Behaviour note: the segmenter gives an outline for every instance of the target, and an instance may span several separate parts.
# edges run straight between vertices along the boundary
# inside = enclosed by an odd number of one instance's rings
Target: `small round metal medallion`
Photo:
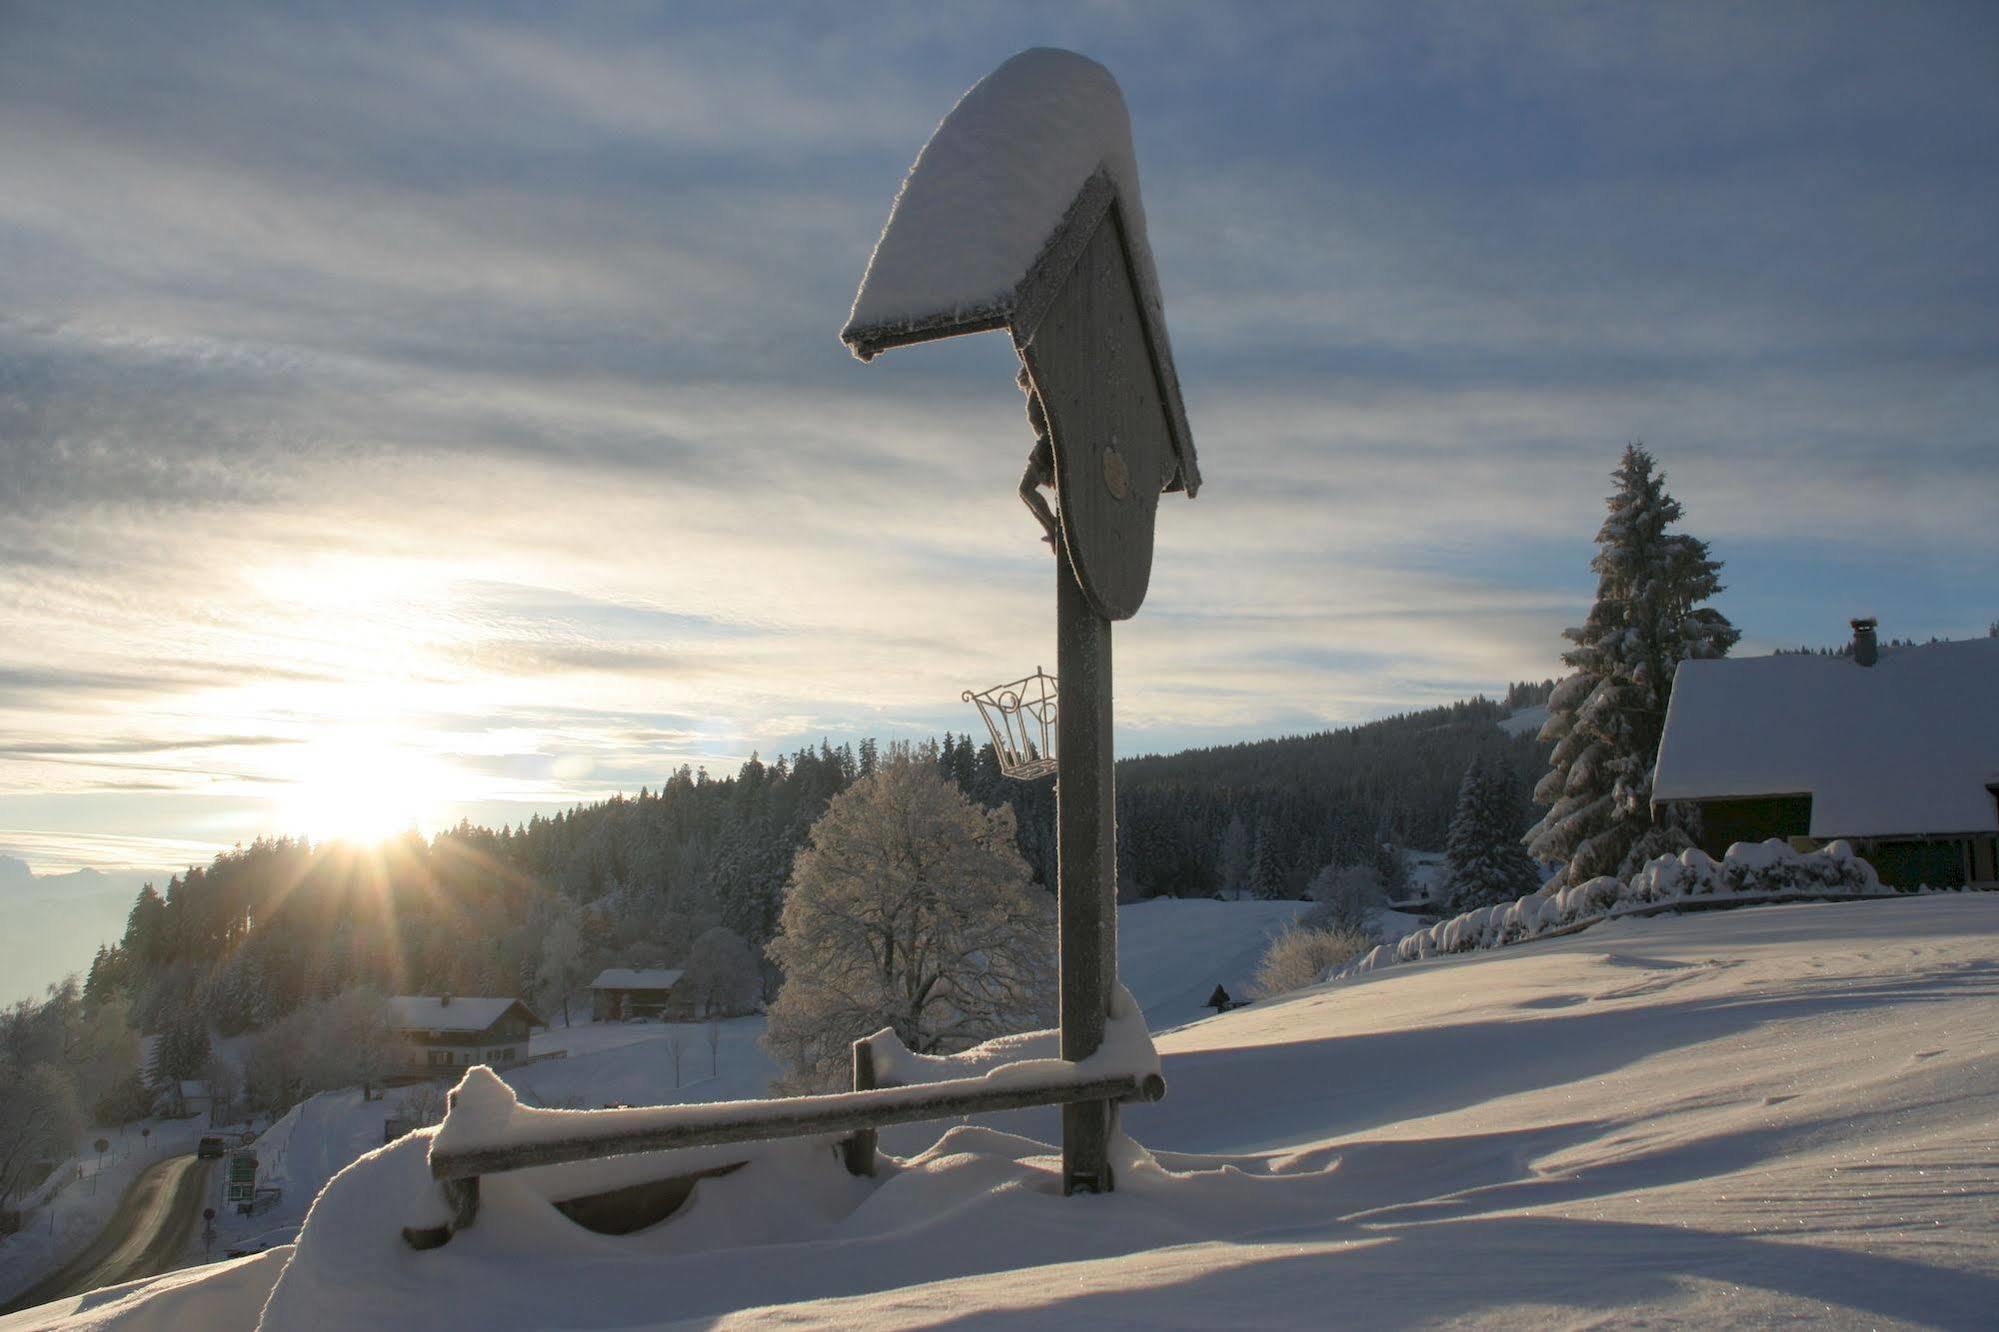
[[[1119,500],[1127,499],[1131,491],[1128,467],[1121,454],[1114,445],[1107,445],[1103,450],[1102,461],[1103,475],[1106,486],[1113,497]]]

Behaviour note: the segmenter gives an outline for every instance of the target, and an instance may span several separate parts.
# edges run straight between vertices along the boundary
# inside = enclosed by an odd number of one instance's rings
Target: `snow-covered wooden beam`
[[[435,1248],[475,1221],[479,1206],[478,1180],[485,1175],[642,1153],[806,1137],[868,1134],[882,1127],[1039,1106],[1091,1102],[1157,1101],[1165,1096],[1165,1079],[1156,1071],[1104,1074],[1086,1066],[1055,1060],[1038,1060],[973,1077],[916,1085],[791,1098],[597,1111],[548,1110],[521,1106],[510,1089],[485,1067],[471,1069],[453,1095],[453,1104],[429,1151],[430,1174],[442,1185],[451,1220],[444,1227],[404,1228],[404,1239],[415,1248]],[[865,1162],[847,1151],[848,1167],[858,1173],[873,1173],[871,1150]]]
[[[1104,1100],[1153,1101],[1163,1098],[1166,1086],[1160,1074],[1107,1076],[1078,1081],[1047,1079],[992,1082],[981,1077],[924,1085],[771,1100],[745,1101],[622,1111],[549,1111],[564,1118],[546,1127],[558,1135],[515,1139],[453,1149],[432,1148],[429,1165],[434,1179],[449,1180],[636,1153],[822,1135],[835,1136],[873,1128],[1045,1105]]]

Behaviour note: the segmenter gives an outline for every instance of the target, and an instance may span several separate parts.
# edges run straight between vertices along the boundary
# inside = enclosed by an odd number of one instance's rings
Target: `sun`
[[[435,761],[379,737],[348,736],[313,743],[302,756],[290,790],[281,802],[279,815],[287,833],[302,833],[316,841],[376,842],[430,825],[440,804],[440,775]]]

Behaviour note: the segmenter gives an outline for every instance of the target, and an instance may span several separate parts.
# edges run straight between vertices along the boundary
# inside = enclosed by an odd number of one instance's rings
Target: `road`
[[[78,1257],[1,1309],[2,1315],[65,1297],[172,1269],[199,1227],[211,1163],[189,1154],[168,1158],[148,1168],[129,1186],[105,1228]]]

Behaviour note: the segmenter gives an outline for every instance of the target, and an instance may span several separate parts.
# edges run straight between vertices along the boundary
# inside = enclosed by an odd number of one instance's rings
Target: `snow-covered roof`
[[[1812,796],[1810,835],[1822,838],[1999,832],[1999,805],[1988,788],[1999,784],[1999,638],[1963,642],[1881,648],[1877,664],[1866,668],[1845,657],[1795,655],[1683,662],[1676,675],[1654,779],[1654,800],[1695,800],[1799,794]]]
[[[683,969],[652,968],[648,969],[610,968],[601,972],[591,985],[592,989],[660,990],[670,989],[683,977]]]
[[[534,1025],[546,1025],[518,999],[507,997],[450,997],[449,1001],[437,996],[394,996],[387,999],[394,1026],[400,1030],[479,1031],[489,1027],[514,1006],[519,1005]]]

